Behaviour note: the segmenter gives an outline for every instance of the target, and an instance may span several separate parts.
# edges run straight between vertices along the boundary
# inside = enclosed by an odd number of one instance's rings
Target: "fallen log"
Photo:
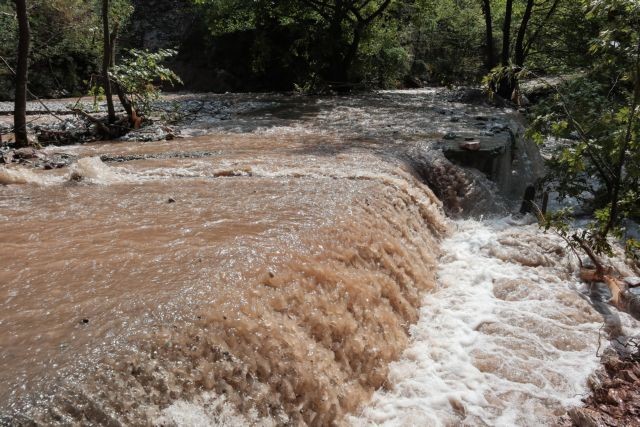
[[[607,331],[612,338],[616,338],[623,333],[622,326],[619,316],[609,308],[611,306],[621,312],[627,313],[637,320],[640,320],[640,295],[631,290],[625,279],[616,277],[611,272],[610,268],[605,268],[603,273],[597,269],[589,268],[582,268],[580,271],[580,277],[582,281],[590,284],[588,299],[595,310],[599,312],[603,317]],[[609,292],[602,292],[607,289]]]
[[[83,117],[92,123],[96,125],[101,132],[105,135],[111,136],[112,134],[111,129],[104,123],[100,120],[92,116],[84,111],[80,109],[73,109],[74,113]]]
[[[103,135],[104,139],[112,139],[120,137],[124,135],[131,130],[128,118],[123,118],[115,123],[113,124],[107,124],[101,120],[80,109],[74,109],[73,111],[78,115],[84,118],[93,124],[95,124],[99,132]]]
[[[65,108],[63,109],[48,109],[50,110],[42,109],[26,110],[26,115],[32,116],[37,115],[55,115],[62,116],[75,115],[76,113],[74,108]],[[0,116],[14,116],[14,111],[12,110],[0,110]],[[120,114],[125,112],[125,110],[120,110],[116,109],[116,113]]]
[[[628,286],[624,281],[614,277],[605,275],[604,280],[611,292],[612,296],[610,303],[619,310],[627,313],[637,320],[640,320],[640,295],[637,294],[630,291]]]

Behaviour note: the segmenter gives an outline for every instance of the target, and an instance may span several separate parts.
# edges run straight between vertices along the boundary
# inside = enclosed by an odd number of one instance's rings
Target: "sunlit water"
[[[9,425],[24,416],[44,424],[156,425],[325,425],[333,423],[412,425],[470,423],[531,425],[552,420],[585,389],[585,378],[594,367],[599,317],[572,290],[574,268],[558,242],[540,237],[537,229],[498,222],[448,221],[434,192],[442,196],[450,213],[501,212],[508,204],[495,195],[496,187],[479,174],[454,167],[437,149],[444,135],[454,129],[462,135],[485,134],[492,117],[511,121],[506,111],[438,101],[435,90],[410,93],[384,93],[346,99],[265,97],[257,102],[229,95],[231,120],[201,118],[179,132],[186,138],[154,143],[123,142],[48,149],[80,157],[76,164],[58,171],[34,171],[17,167],[0,169],[0,255],[0,403]],[[512,173],[531,173],[530,159],[524,158]]]
[[[413,425],[455,425],[520,426],[553,425],[569,406],[578,404],[586,389],[586,378],[598,365],[597,351],[602,320],[586,302],[578,296],[575,260],[565,252],[562,240],[541,234],[536,226],[514,226],[512,220],[459,222],[457,232],[442,244],[443,254],[438,271],[438,288],[426,297],[420,312],[420,321],[411,330],[412,342],[400,361],[392,364],[389,380],[391,391],[377,393],[359,418],[352,419],[356,425],[408,426]]]

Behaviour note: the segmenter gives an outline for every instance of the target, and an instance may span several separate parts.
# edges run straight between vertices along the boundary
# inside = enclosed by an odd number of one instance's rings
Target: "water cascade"
[[[412,424],[429,419],[434,425],[455,423],[514,425],[552,420],[584,390],[586,378],[595,365],[599,316],[571,290],[574,268],[559,242],[541,236],[535,227],[499,221],[449,220],[444,212],[455,217],[507,213],[521,196],[522,185],[540,175],[537,154],[524,139],[513,111],[457,102],[454,92],[423,90],[336,98],[224,95],[206,100],[231,119],[208,115],[196,118],[175,140],[152,143],[134,142],[46,148],[79,159],[71,167],[53,171],[0,168],[0,308],[3,313],[0,337],[1,424],[170,425],[249,425]],[[479,142],[480,150],[464,148],[468,142]]]

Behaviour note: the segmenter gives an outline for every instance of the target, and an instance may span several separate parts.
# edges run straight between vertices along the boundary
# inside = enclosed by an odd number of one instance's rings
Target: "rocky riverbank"
[[[584,406],[571,409],[567,416],[563,417],[563,425],[567,426],[590,427],[635,427],[640,426],[640,352],[637,347],[639,342],[637,338],[627,342],[627,346],[623,348],[608,348],[601,359],[602,365],[589,379],[590,395],[583,399]]]

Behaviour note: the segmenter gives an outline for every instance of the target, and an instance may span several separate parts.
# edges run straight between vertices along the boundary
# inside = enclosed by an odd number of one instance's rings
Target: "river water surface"
[[[136,425],[344,424],[445,425],[460,422],[476,425],[532,425],[552,422],[570,404],[576,404],[596,363],[599,317],[575,292],[574,266],[559,242],[541,237],[535,227],[499,220],[448,220],[447,215],[505,214],[509,203],[495,194],[500,190],[481,173],[452,165],[441,152],[452,132],[493,144],[514,120],[509,111],[440,100],[443,93],[430,91],[388,92],[350,98],[301,98],[229,95],[209,98],[217,110],[181,128],[179,138],[161,142],[117,142],[45,149],[77,157],[75,164],[52,172],[17,167],[0,170],[0,281],[0,412],[9,426],[30,420],[41,424]],[[531,155],[515,152],[511,173],[524,184],[532,175]]]

